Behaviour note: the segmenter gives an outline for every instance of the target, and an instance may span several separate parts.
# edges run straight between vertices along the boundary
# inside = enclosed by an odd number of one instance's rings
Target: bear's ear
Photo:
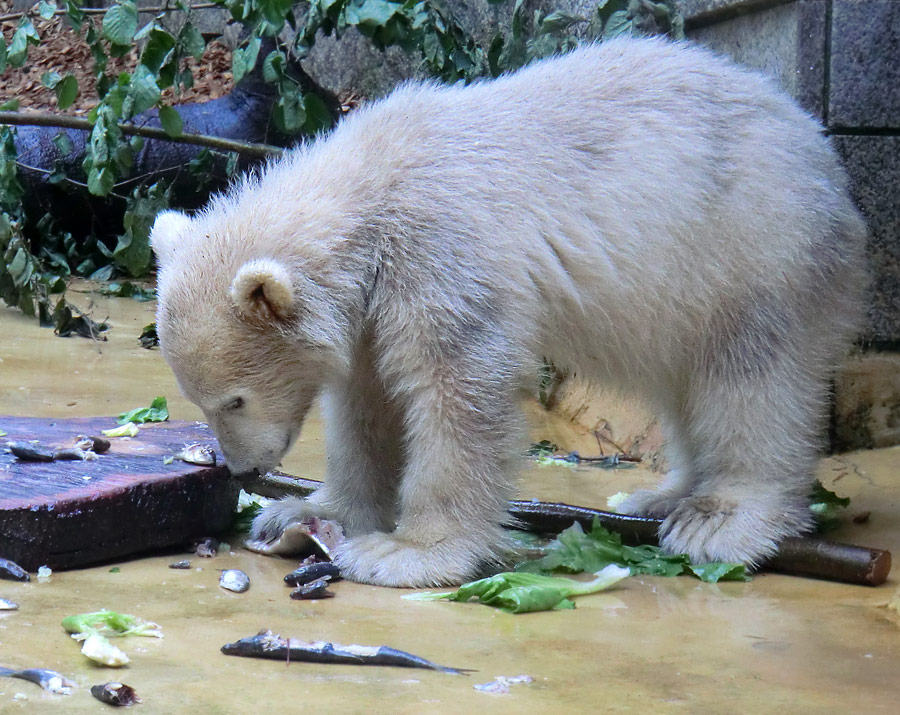
[[[230,291],[232,300],[240,313],[247,317],[268,322],[273,320],[282,321],[290,319],[296,312],[294,287],[287,269],[283,264],[273,259],[257,259],[245,263],[238,271],[232,283]]]
[[[157,257],[157,261],[161,265],[167,262],[174,253],[179,244],[183,242],[188,236],[191,219],[183,213],[175,211],[163,211],[157,215],[150,234],[150,244]]]

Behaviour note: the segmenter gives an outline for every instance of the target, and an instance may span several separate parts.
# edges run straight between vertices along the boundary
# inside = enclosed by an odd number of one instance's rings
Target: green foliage
[[[750,580],[743,564],[723,563],[691,564],[687,555],[666,555],[659,547],[650,545],[628,546],[622,543],[621,536],[606,529],[595,520],[591,531],[586,534],[578,522],[559,534],[558,538],[546,547],[544,556],[537,560],[524,562],[516,566],[517,571],[536,573],[550,573],[560,571],[570,573],[595,572],[611,564],[629,568],[632,574],[671,576],[683,574],[692,574],[705,581],[714,582],[721,580]]]
[[[119,414],[117,418],[117,424],[121,425],[125,425],[129,423],[141,424],[149,422],[159,422],[166,421],[169,417],[166,398],[163,396],[159,396],[154,399],[149,407],[137,408],[127,412]]]
[[[41,42],[33,18],[51,18],[62,6],[66,22],[90,48],[98,97],[88,117],[94,123],[81,162],[90,194],[125,199],[124,231],[113,251],[94,235],[77,237],[58,230],[52,215],[36,220],[21,213],[22,190],[17,171],[12,129],[0,127],[0,299],[49,320],[48,294],[63,288],[62,278],[75,275],[106,281],[118,275],[143,276],[153,267],[147,236],[156,213],[168,206],[168,192],[160,181],[137,187],[127,196],[116,195],[116,188],[131,169],[142,140],[124,137],[119,125],[151,109],[157,109],[159,121],[168,136],[179,137],[185,131],[180,113],[161,99],[164,89],[173,88],[176,95],[194,84],[186,59],[202,57],[207,42],[194,21],[191,6],[180,1],[165,3],[159,13],[143,23],[135,0],[118,0],[100,15],[85,13],[82,0],[42,0],[19,18],[11,36],[0,37],[0,73],[23,67],[30,48]],[[580,17],[561,12],[527,14],[523,0],[489,0],[497,4],[514,2],[511,23],[483,46],[461,26],[446,0],[311,0],[299,4],[289,0],[215,0],[243,28],[243,43],[233,51],[232,67],[235,83],[257,71],[277,92],[271,115],[274,125],[286,135],[314,134],[330,128],[336,118],[326,102],[305,84],[296,62],[306,57],[320,34],[340,36],[353,27],[381,50],[396,46],[418,58],[427,72],[445,82],[469,81],[517,69],[535,59],[571,49],[578,43],[575,31],[589,39],[603,39],[625,33],[664,32],[679,38],[684,26],[674,0],[599,0],[590,16]],[[70,108],[82,89],[72,74],[44,73],[42,83],[54,91],[59,109]],[[133,72],[109,73],[109,60],[137,49],[140,59]],[[204,151],[187,168],[196,174],[201,187],[209,180],[212,152]],[[542,375],[541,398],[548,400],[555,383],[550,371]],[[61,161],[48,178],[53,183],[69,182]],[[62,157],[73,150],[66,134],[54,140]],[[238,169],[237,154],[229,155],[225,172],[232,177]],[[17,98],[9,98],[0,109],[17,109]]]
[[[119,236],[118,244],[113,253],[114,262],[131,276],[136,278],[147,274],[152,262],[152,254],[149,242],[149,234],[157,214],[169,206],[169,194],[167,188],[160,182],[145,188],[140,186],[134,189],[123,220],[125,233]]]
[[[446,600],[466,602],[476,598],[481,604],[497,607],[513,614],[553,610],[574,609],[576,604],[569,597],[600,592],[632,574],[628,569],[610,564],[595,573],[593,579],[585,582],[572,579],[525,572],[505,572],[464,584],[457,591],[416,593],[403,596],[407,600]]]

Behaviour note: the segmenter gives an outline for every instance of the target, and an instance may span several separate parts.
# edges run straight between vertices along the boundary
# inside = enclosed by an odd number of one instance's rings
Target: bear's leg
[[[510,353],[496,343],[497,335],[492,333],[492,345],[483,344],[455,352],[455,361],[427,347],[391,358],[390,365],[404,370],[396,379],[403,385],[406,449],[402,480],[399,491],[399,520],[394,533],[377,532],[349,539],[335,559],[345,576],[358,581],[389,586],[426,587],[460,583],[475,576],[484,565],[503,560],[507,542],[501,525],[513,487],[521,416],[515,404],[511,371],[504,362]],[[440,364],[428,364],[431,358]]]
[[[816,368],[806,363],[792,351],[805,349],[801,344],[780,354],[755,354],[746,361],[723,360],[711,366],[708,374],[695,379],[685,410],[690,453],[693,459],[691,490],[668,515],[660,531],[662,545],[671,553],[687,553],[694,562],[722,561],[758,564],[774,553],[782,538],[809,530],[813,524],[808,497],[817,460],[820,425],[826,391],[825,379],[815,378]]]
[[[366,354],[357,355],[355,367],[349,379],[335,382],[325,390],[320,401],[326,432],[327,470],[324,484],[308,498],[287,497],[264,509],[254,520],[251,533],[252,540],[271,541],[277,539],[286,527],[310,516],[339,520],[349,537],[378,530],[391,531],[395,527],[397,491],[402,464],[401,421],[397,410],[388,398]]]
[[[666,440],[665,453],[668,469],[660,485],[654,489],[643,489],[635,491],[618,508],[619,513],[650,516],[659,518],[668,516],[691,488],[692,460],[689,453],[689,440],[684,428],[684,424],[671,409],[664,409],[660,419],[662,432]]]

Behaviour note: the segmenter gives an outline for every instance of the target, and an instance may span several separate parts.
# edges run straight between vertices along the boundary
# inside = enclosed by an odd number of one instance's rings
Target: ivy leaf
[[[284,77],[284,71],[285,57],[282,52],[275,50],[268,54],[263,63],[263,77],[266,82],[273,83]]]
[[[181,117],[176,109],[168,105],[160,106],[159,113],[159,117],[162,127],[169,136],[176,137],[181,136],[183,129],[183,122]]]
[[[133,104],[129,113],[131,116],[139,114],[155,105],[159,99],[161,93],[154,74],[144,65],[139,65],[135,70],[130,79],[128,95],[133,99]]]
[[[259,7],[267,21],[279,30],[285,22],[286,16],[292,5],[293,0],[258,0]]]
[[[61,156],[66,156],[71,153],[73,147],[70,139],[67,134],[60,132],[52,140]]]
[[[604,25],[602,36],[605,40],[625,34],[630,34],[632,31],[633,21],[628,17],[628,12],[624,10],[620,10],[612,13]]]
[[[38,5],[38,11],[41,18],[45,20],[49,20],[52,19],[57,9],[57,6],[55,2],[47,2],[46,0],[42,0]]]
[[[202,57],[206,49],[206,42],[200,30],[193,24],[189,22],[184,26],[179,34],[179,41],[185,51],[199,61]]]
[[[63,79],[56,84],[55,89],[59,109],[65,110],[72,105],[78,94],[78,82],[76,78],[73,74],[67,74]]]
[[[115,179],[111,171],[105,167],[99,168],[93,167],[88,174],[88,188],[91,194],[99,196],[106,196],[113,188],[115,183]]]
[[[246,75],[252,71],[256,64],[261,42],[260,37],[254,37],[245,48],[237,48],[233,51],[232,62],[232,70],[234,85],[238,84]]]
[[[306,120],[306,114],[302,94],[298,88],[291,86],[282,88],[282,95],[277,101],[273,113],[276,124],[281,131],[290,134],[298,132]]]
[[[311,135],[323,130],[330,128],[332,124],[332,115],[324,101],[316,93],[310,92],[304,96],[304,107],[306,118],[304,125],[304,130]]]
[[[0,34],[0,74],[3,74],[5,72],[7,64],[7,48],[5,38]]]
[[[167,61],[176,43],[176,41],[172,34],[161,28],[153,28],[149,34],[149,38],[141,55],[141,64],[148,68],[154,74],[158,73],[160,69]]]
[[[16,68],[21,67],[27,58],[28,45],[36,45],[40,43],[40,38],[30,19],[23,17],[19,22],[11,43],[8,49],[7,56],[8,63],[11,67]]]
[[[61,80],[62,76],[56,72],[44,72],[41,77],[41,83],[46,87],[50,89],[54,89]]]
[[[113,254],[115,263],[134,277],[145,275],[151,266],[152,254],[149,242],[150,230],[158,213],[169,206],[169,193],[161,182],[147,188],[137,187],[129,198],[123,223],[126,232],[118,237],[118,243]]]
[[[131,0],[126,0],[125,2],[113,6],[105,13],[102,23],[102,34],[112,45],[125,46],[130,46],[138,27],[138,13],[135,3]]]

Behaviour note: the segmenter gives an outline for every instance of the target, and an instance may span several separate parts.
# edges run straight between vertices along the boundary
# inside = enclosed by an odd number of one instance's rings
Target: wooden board
[[[0,557],[13,560],[31,572],[43,564],[55,569],[66,569],[164,547],[188,543],[191,539],[220,532],[230,525],[240,487],[224,466],[206,467],[192,465],[176,460],[166,466],[163,460],[195,441],[212,446],[221,460],[217,442],[205,423],[169,421],[141,426],[137,438],[112,438],[110,450],[93,461],[21,462],[6,450],[0,450]],[[7,434],[0,442],[39,440],[42,447],[71,447],[77,434],[99,435],[100,430],[117,426],[113,418],[47,419],[0,416],[0,426]]]

